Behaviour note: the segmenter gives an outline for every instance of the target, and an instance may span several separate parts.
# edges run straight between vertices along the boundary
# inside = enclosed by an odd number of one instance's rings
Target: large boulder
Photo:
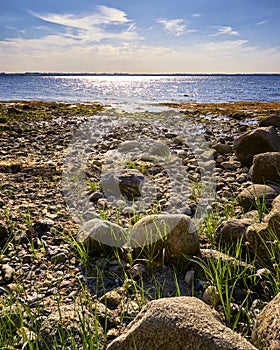
[[[280,128],[280,114],[274,114],[270,116],[263,119],[259,122],[259,126],[261,127],[274,126]]]
[[[157,215],[152,215],[144,217],[134,225],[131,234],[131,247],[141,247],[148,246],[155,256],[158,254],[162,254],[163,249],[166,248],[166,258],[178,258],[184,256],[191,256],[197,254],[199,251],[199,240],[194,226],[191,220],[187,215],[179,214],[161,214]]]
[[[245,166],[250,167],[253,161],[253,156],[260,153],[271,152],[278,152],[280,149],[280,138],[275,127],[260,127],[252,131],[247,132],[236,139],[234,143],[234,149],[237,157],[240,162]]]
[[[89,339],[93,339],[93,345],[92,349],[104,349],[104,337],[103,330],[94,314],[94,310],[92,313],[84,307],[79,306],[75,304],[61,306],[57,309],[53,310],[44,321],[43,321],[39,331],[40,339],[39,343],[42,350],[54,348],[55,344],[57,349],[71,349],[74,341],[75,349],[80,350],[84,349]]]
[[[253,165],[250,170],[253,182],[261,184],[262,183],[280,183],[280,152],[265,152],[267,153],[262,153],[254,156],[253,161]]]
[[[257,318],[254,326],[251,339],[253,344],[260,350],[280,350],[280,293],[278,293],[276,297],[270,302],[266,305],[260,314]]]
[[[191,297],[174,297],[155,300],[147,304],[129,325],[125,332],[113,341],[107,348],[107,350],[160,350],[164,349],[181,350],[257,350],[253,345],[236,333],[222,324],[213,310],[202,301],[197,298]]]
[[[238,200],[240,204],[244,209],[248,210],[257,208],[258,209],[262,206],[268,207],[271,206],[272,201],[277,197],[278,193],[277,189],[271,186],[259,184],[255,184],[250,186],[242,191],[240,193],[238,196]]]

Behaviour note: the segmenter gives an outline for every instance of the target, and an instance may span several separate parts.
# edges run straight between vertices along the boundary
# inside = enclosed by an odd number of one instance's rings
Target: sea
[[[124,111],[141,110],[157,110],[157,102],[211,102],[215,103],[241,101],[269,101],[280,102],[280,74],[253,74],[245,75],[241,74],[229,75],[216,74],[212,75],[193,74],[165,75],[137,75],[115,74],[94,75],[82,74],[40,74],[36,73],[18,74],[1,74],[0,75],[0,100],[4,101],[15,100],[27,100],[62,101],[74,103],[81,102],[98,102]]]

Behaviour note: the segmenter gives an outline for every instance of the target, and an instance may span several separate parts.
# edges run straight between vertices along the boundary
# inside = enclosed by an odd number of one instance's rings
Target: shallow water
[[[78,102],[97,101],[107,105],[131,112],[139,110],[160,111],[165,108],[153,106],[157,103],[169,101],[180,102],[194,101],[199,102],[213,102],[252,101],[271,101],[280,102],[280,75],[211,75],[160,76],[68,76],[59,75],[55,76],[45,75],[0,75],[0,100],[36,100],[55,101]]]

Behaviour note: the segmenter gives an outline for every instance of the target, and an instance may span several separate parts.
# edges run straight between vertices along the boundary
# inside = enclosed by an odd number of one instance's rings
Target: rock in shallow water
[[[276,114],[272,115],[263,119],[259,122],[259,126],[261,127],[274,126],[280,128],[280,116],[279,114]]]

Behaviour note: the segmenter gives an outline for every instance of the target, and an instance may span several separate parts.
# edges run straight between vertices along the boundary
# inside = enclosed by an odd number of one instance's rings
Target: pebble
[[[195,272],[194,270],[190,270],[186,272],[185,277],[184,279],[187,285],[188,286],[192,284],[194,280]]]
[[[204,292],[202,298],[203,301],[208,304],[214,306],[214,307],[218,305],[220,301],[220,298],[218,290],[216,286],[208,286]]]
[[[3,264],[5,265],[2,265],[1,269],[1,273],[2,279],[6,282],[11,282],[13,278],[15,272],[13,268],[9,265],[7,264]]]

